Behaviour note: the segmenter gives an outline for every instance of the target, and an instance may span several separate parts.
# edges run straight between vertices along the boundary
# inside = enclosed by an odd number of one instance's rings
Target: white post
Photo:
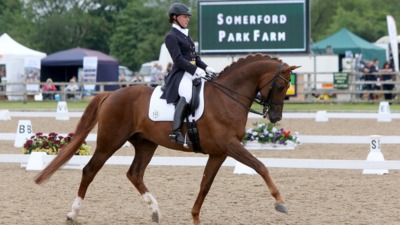
[[[14,143],[14,147],[19,147],[17,148],[23,147],[23,146],[27,139],[28,139],[33,135],[33,131],[32,127],[31,122],[30,120],[19,120],[17,129],[16,134],[15,142]]]
[[[44,152],[31,152],[26,168],[27,171],[36,170],[43,170],[45,167],[46,166],[44,158],[47,154]]]
[[[69,120],[69,117],[67,103],[64,101],[59,101],[58,103],[56,116],[56,120]]]
[[[384,157],[381,151],[381,145],[380,141],[381,137],[380,135],[371,135],[370,138],[370,151],[367,158],[367,161],[384,161]],[[373,174],[380,175],[387,174],[389,170],[385,169],[364,169],[363,172],[363,174]]]
[[[236,162],[236,164],[234,170],[234,174],[248,174],[250,175],[257,174],[256,171],[249,167],[239,162]]]
[[[378,114],[378,118],[377,121],[380,122],[391,122],[392,120],[390,112],[390,107],[388,102],[380,102]]]
[[[11,120],[11,119],[10,115],[9,110],[0,110],[0,120]]]
[[[325,122],[329,121],[327,113],[327,111],[317,111],[316,117],[315,121],[318,122]]]

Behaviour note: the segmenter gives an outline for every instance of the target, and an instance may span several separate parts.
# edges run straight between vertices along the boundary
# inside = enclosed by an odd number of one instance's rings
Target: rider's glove
[[[207,67],[206,70],[207,73],[216,73],[216,71],[211,67]]]
[[[201,77],[205,77],[206,76],[206,72],[202,69],[198,67],[195,72],[194,76],[201,78]]]

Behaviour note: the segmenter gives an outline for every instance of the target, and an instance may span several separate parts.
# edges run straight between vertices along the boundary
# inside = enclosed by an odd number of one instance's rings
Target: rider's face
[[[183,28],[187,28],[190,18],[190,16],[188,15],[178,15],[176,19]]]

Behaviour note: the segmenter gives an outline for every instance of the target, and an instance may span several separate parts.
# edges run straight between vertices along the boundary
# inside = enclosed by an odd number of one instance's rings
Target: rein
[[[283,101],[273,101],[272,98],[272,91],[274,88],[277,78],[281,78],[282,79],[290,84],[290,81],[289,81],[280,75],[280,73],[283,67],[283,66],[287,64],[282,62],[277,69],[276,73],[275,73],[274,77],[265,84],[261,86],[260,91],[272,82],[273,82],[268,93],[267,99],[263,100],[264,99],[260,100],[256,98],[254,99],[235,90],[220,84],[213,81],[214,76],[207,76],[202,78],[206,80],[215,86],[219,90],[225,94],[226,96],[230,98],[244,107],[250,112],[260,115],[261,115],[265,118],[267,114],[271,104],[283,104]],[[263,106],[263,112],[260,112],[253,109],[242,102],[233,96],[231,95],[226,91],[224,90],[227,90],[234,93],[246,98],[251,101],[258,104]]]

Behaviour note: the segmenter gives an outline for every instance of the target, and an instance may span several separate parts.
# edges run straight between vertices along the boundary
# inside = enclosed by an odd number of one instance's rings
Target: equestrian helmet
[[[191,12],[189,8],[189,7],[182,3],[173,3],[170,7],[168,12],[169,18],[174,15],[178,16],[181,15],[187,15],[191,16]]]

